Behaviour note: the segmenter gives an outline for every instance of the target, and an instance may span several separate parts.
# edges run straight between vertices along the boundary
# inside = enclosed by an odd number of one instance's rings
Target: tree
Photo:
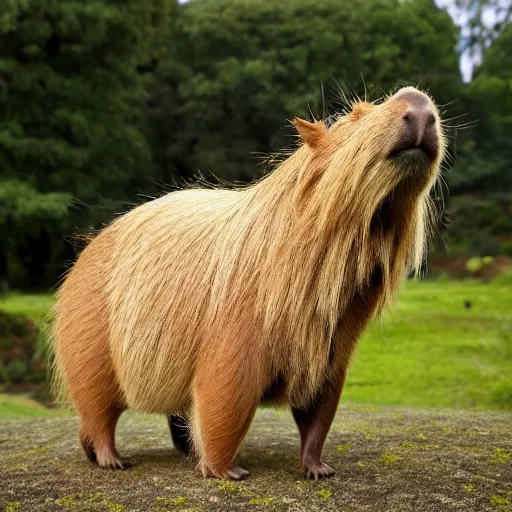
[[[448,179],[454,197],[451,201],[451,211],[466,223],[458,223],[453,230],[459,244],[464,240],[463,250],[470,250],[481,255],[506,251],[512,255],[512,245],[507,243],[512,234],[512,155],[510,151],[510,142],[512,138],[512,97],[510,93],[512,86],[512,23],[509,23],[486,52],[482,64],[476,71],[475,76],[465,92],[468,103],[468,110],[475,121],[466,132],[459,145],[458,160]]]
[[[247,181],[262,173],[256,156],[289,146],[291,132],[285,128],[285,121],[295,115],[309,116],[308,106],[318,118],[324,114],[324,99],[339,98],[338,85],[363,95],[365,87],[374,99],[399,85],[410,83],[429,89],[440,103],[451,101],[458,95],[461,87],[456,49],[458,30],[445,12],[437,8],[432,0],[405,1],[395,0],[344,1],[342,9],[338,0],[284,0],[277,2],[250,0],[192,0],[182,7],[176,23],[175,36],[169,43],[169,58],[161,61],[151,96],[151,130],[152,152],[158,165],[162,182],[170,182],[177,176],[191,177],[199,169],[230,181]]]
[[[146,189],[152,167],[145,137],[141,130],[147,78],[141,70],[155,59],[162,50],[161,31],[167,32],[169,17],[176,4],[170,0],[90,0],[86,2],[75,0],[8,0],[0,15],[0,184],[2,200],[8,202],[8,214],[2,215],[0,228],[5,238],[0,264],[5,275],[7,250],[21,252],[33,285],[43,284],[46,267],[40,265],[41,254],[54,252],[51,245],[73,226],[93,228],[106,218],[106,213],[119,208],[119,202],[125,200],[133,188]],[[66,229],[51,241],[52,224]]]

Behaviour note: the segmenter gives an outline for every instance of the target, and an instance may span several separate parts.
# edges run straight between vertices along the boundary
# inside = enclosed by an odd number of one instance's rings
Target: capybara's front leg
[[[208,370],[200,372],[194,386],[194,405],[192,419],[192,429],[195,449],[199,460],[197,468],[205,477],[213,477],[228,480],[240,480],[246,478],[250,473],[244,469],[233,465],[233,461],[250,426],[262,392],[258,384],[258,380],[248,367],[246,358],[245,363],[238,361],[239,354],[236,358],[225,357],[222,365],[210,364]]]
[[[293,415],[299,429],[301,440],[301,447],[300,460],[302,468],[305,472],[307,477],[317,479],[334,475],[334,470],[321,459],[321,454],[326,437],[332,423],[339,401],[345,378],[345,370],[339,375],[326,380],[316,398],[306,409],[292,407]]]

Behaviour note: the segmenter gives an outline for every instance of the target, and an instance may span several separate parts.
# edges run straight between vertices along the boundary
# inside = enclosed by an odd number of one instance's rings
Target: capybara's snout
[[[439,153],[439,139],[438,116],[436,108],[428,97],[428,96],[412,87],[406,87],[398,91],[391,99],[400,104],[399,114],[401,117],[401,123],[399,129],[399,133],[390,156],[396,156],[405,152],[410,153],[410,156],[416,155],[426,156],[430,164],[435,161]]]

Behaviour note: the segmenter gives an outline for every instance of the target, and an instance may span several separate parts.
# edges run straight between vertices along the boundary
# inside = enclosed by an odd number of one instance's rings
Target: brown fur
[[[201,473],[222,478],[241,478],[247,473],[231,465],[263,396],[290,403],[301,434],[301,463],[315,478],[333,472],[319,457],[337,405],[353,348],[369,319],[393,296],[407,272],[419,270],[424,250],[429,191],[436,177],[444,146],[439,121],[436,115],[440,153],[428,170],[398,168],[388,157],[399,136],[401,118],[408,104],[392,97],[381,105],[356,104],[352,112],[328,128],[323,124],[294,120],[304,144],[265,179],[243,190],[187,190],[175,192],[134,209],[105,229],[83,252],[58,293],[54,329],[57,381],[67,388],[80,416],[82,444],[90,457],[106,468],[121,466],[114,444],[115,423],[125,407],[189,418],[191,442]]]

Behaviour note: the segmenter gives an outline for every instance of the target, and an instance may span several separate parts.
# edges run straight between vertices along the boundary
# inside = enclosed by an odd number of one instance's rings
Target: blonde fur
[[[358,337],[371,317],[393,297],[407,272],[419,272],[425,250],[428,219],[428,194],[436,178],[444,146],[438,116],[436,120],[441,151],[427,173],[419,169],[399,169],[388,156],[399,135],[401,116],[407,105],[393,97],[379,105],[360,103],[332,126],[298,120],[294,121],[304,143],[272,173],[252,186],[238,190],[190,189],[172,193],[133,209],[110,225],[85,249],[57,295],[54,331],[58,387],[65,383],[82,419],[82,442],[97,445],[98,432],[108,429],[125,407],[166,414],[181,413],[191,418],[191,435],[203,473],[224,477],[264,392],[278,379],[283,383],[282,395],[293,406],[305,409],[334,371],[345,371]]]

